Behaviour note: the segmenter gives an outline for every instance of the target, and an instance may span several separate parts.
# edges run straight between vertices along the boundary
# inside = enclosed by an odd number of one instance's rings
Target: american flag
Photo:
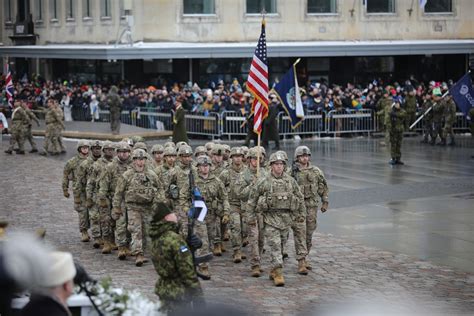
[[[6,92],[8,103],[11,109],[12,107],[13,109],[13,103],[14,89],[12,77],[8,64],[7,66],[6,85]]]
[[[268,115],[268,93],[269,89],[268,80],[268,65],[266,41],[265,30],[265,23],[263,20],[262,25],[261,34],[253,57],[247,82],[247,88],[255,98],[252,107],[252,111],[254,114],[254,132],[260,135],[262,128],[262,122]]]

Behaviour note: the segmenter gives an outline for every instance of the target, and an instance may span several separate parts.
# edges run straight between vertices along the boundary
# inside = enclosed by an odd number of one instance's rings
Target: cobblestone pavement
[[[387,309],[412,315],[429,314],[453,315],[458,314],[474,314],[474,274],[422,260],[417,257],[370,247],[352,240],[347,236],[342,238],[326,233],[316,233],[313,242],[316,246],[316,252],[311,255],[313,270],[307,277],[296,274],[293,244],[290,239],[290,257],[285,263],[284,273],[286,280],[286,287],[275,288],[267,277],[268,266],[264,263],[265,275],[257,279],[249,276],[250,268],[248,262],[233,265],[229,252],[211,262],[212,280],[202,282],[207,301],[213,303],[223,303],[252,314],[284,314],[315,313],[324,306],[332,309],[344,307],[354,313],[356,306],[370,306],[378,311]],[[141,268],[135,267],[131,258],[124,262],[118,261],[114,255],[102,255],[88,243],[81,243],[79,239],[78,220],[73,208],[73,200],[63,198],[60,184],[65,158],[46,158],[32,155],[20,156],[8,156],[0,151],[0,217],[10,221],[10,231],[22,230],[33,231],[40,226],[47,229],[47,241],[56,247],[72,252],[92,276],[98,278],[111,276],[115,283],[130,289],[137,288],[150,297],[154,299],[153,289],[156,276],[151,263],[147,263]],[[269,262],[266,256],[264,262]]]

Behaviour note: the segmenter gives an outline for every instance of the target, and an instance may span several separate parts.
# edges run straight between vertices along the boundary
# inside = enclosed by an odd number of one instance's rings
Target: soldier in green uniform
[[[401,108],[401,101],[400,97],[393,97],[394,105],[389,113],[390,119],[387,128],[389,132],[390,142],[391,159],[388,163],[392,165],[398,164],[402,165],[404,164],[401,160],[401,148],[403,137],[404,125],[405,127],[406,111]]]
[[[433,124],[433,113],[431,109],[424,117],[422,120],[423,124],[423,138],[421,142],[424,143],[429,143],[432,132]],[[433,104],[431,95],[430,94],[426,94],[424,98],[424,101],[422,107],[423,113],[426,113],[426,112],[432,105]]]
[[[45,116],[45,120],[46,126],[44,144],[44,150],[39,154],[45,156],[49,153],[52,155],[59,155],[62,150],[60,141],[61,131],[60,126],[64,127],[64,124],[62,118],[56,110],[55,103],[55,99],[49,98],[47,102],[48,106],[48,109]]]
[[[93,203],[92,199],[88,199],[86,190],[88,178],[89,178],[92,172],[92,166],[94,162],[101,158],[102,148],[102,142],[98,141],[91,141],[90,144],[91,155],[90,155],[83,161],[79,165],[77,169],[76,176],[76,180],[73,185],[73,192],[80,192],[80,194],[86,197],[86,210],[90,223],[91,232],[93,240],[93,247],[97,249],[103,244],[101,237],[100,217],[98,207]]]
[[[77,179],[77,174],[80,164],[88,158],[90,145],[88,141],[84,140],[80,140],[77,144],[77,155],[67,161],[64,167],[63,174],[62,186],[64,197],[69,198],[69,182],[72,183],[74,202],[74,208],[78,214],[79,218],[79,226],[81,234],[81,241],[87,242],[91,239],[88,234],[89,220],[86,205],[86,199],[85,192],[80,190],[74,189]]]
[[[91,170],[87,178],[86,191],[86,205],[89,207],[95,207],[99,214],[99,221],[101,237],[103,243],[102,254],[109,254],[115,246],[115,239],[113,233],[113,226],[109,207],[100,207],[97,197],[97,193],[99,184],[99,177],[102,172],[113,159],[115,151],[114,145],[109,141],[105,141],[102,148],[103,156],[95,161],[91,166]],[[91,225],[93,221],[91,218]]]
[[[152,243],[151,248],[152,262],[159,277],[155,287],[155,292],[159,297],[162,307],[162,311],[170,314],[179,308],[183,308],[202,305],[204,302],[202,290],[194,267],[193,258],[191,251],[180,233],[178,218],[164,203],[157,203],[154,211],[154,215],[150,227],[150,236]]]
[[[405,130],[409,131],[409,127],[416,119],[417,101],[415,93],[415,88],[414,90],[413,86],[409,86],[407,94],[405,100],[405,110],[407,113],[407,118],[405,122],[406,126],[405,125]]]
[[[128,230],[131,234],[131,255],[136,257],[135,261],[135,265],[141,267],[144,262],[144,254],[145,248],[143,245],[146,234],[152,215],[150,211],[153,202],[164,202],[164,191],[161,182],[153,171],[145,167],[145,163],[147,158],[147,153],[142,149],[134,149],[132,156],[132,167],[121,175],[118,179],[112,205],[112,219],[117,220],[124,215],[122,208],[124,202],[128,218]]]
[[[385,131],[386,133],[385,122],[385,117],[386,109],[390,107],[392,103],[392,101],[390,97],[389,96],[389,92],[387,88],[383,90],[383,98],[379,99],[376,105],[378,126],[378,130],[381,131]]]
[[[453,128],[453,126],[456,121],[456,105],[451,95],[447,95],[444,99],[443,101],[444,105],[444,119],[445,121],[443,131],[443,138],[445,143],[449,135],[449,140],[447,144],[448,145],[454,146],[455,144]]]
[[[101,211],[105,213],[110,210],[115,192],[117,183],[120,176],[124,173],[131,167],[130,146],[125,142],[120,142],[116,151],[117,155],[107,166],[105,170],[100,174],[97,195],[100,207],[106,209]],[[118,248],[118,259],[124,261],[129,252],[128,246],[127,225],[127,214],[124,202],[120,206],[123,216],[116,220],[114,218],[112,224],[115,224],[115,238]]]
[[[230,206],[228,200],[227,193],[222,182],[210,172],[211,159],[206,156],[201,156],[197,158],[197,166],[198,176],[195,180],[195,186],[199,189],[208,209],[205,220],[207,228],[207,236],[198,236],[202,239],[207,237],[209,241],[209,245],[213,246],[213,255],[221,255],[220,248],[221,240],[219,235],[220,231],[217,227],[220,223],[222,217],[222,222],[227,223],[229,220]],[[202,275],[210,278],[210,275],[207,262],[199,265],[198,269]],[[219,210],[219,205],[223,206]]]
[[[173,116],[173,135],[172,140],[176,143],[180,141],[184,141],[184,142],[188,143],[187,131],[186,130],[186,124],[185,111],[182,106],[183,101],[182,97],[177,97],[175,103],[175,112]]]
[[[10,143],[9,148],[4,152],[8,154],[12,154],[15,144],[18,144],[18,149],[17,154],[25,154],[24,149],[24,145],[26,129],[25,126],[27,126],[32,122],[22,106],[19,100],[15,100],[13,107],[14,109],[12,115],[12,122],[10,132],[11,132]]]
[[[305,236],[307,254],[309,255],[312,245],[312,237],[314,232],[317,228],[317,214],[319,207],[322,213],[327,212],[329,201],[329,191],[327,182],[323,173],[319,168],[311,164],[311,150],[306,146],[300,146],[296,148],[294,157],[296,161],[292,174],[300,187],[301,190],[304,197],[304,203],[306,210],[305,218],[306,228],[306,238]],[[311,263],[307,260],[303,259],[303,263],[306,264],[306,268],[312,270]],[[299,261],[300,265],[299,270],[303,271],[301,262]]]
[[[34,113],[28,108],[27,103],[23,100],[21,103],[22,107],[24,108],[26,113],[30,119],[30,123],[26,126],[25,127],[25,137],[26,139],[30,144],[32,148],[29,153],[33,153],[38,152],[36,145],[33,138],[32,131],[32,124],[33,120],[37,125],[37,126],[41,126],[38,119]]]
[[[435,146],[438,135],[440,138],[440,145],[445,145],[446,141],[443,135],[443,129],[444,107],[444,103],[441,98],[442,94],[440,88],[433,88],[433,106],[432,110],[433,114],[433,125],[430,144]]]
[[[106,101],[109,107],[110,113],[110,118],[111,128],[112,134],[116,135],[120,134],[120,117],[122,109],[122,102],[119,95],[118,94],[118,89],[116,86],[112,86],[108,95]]]
[[[284,286],[285,283],[282,270],[283,266],[282,246],[282,242],[287,236],[293,220],[293,213],[300,212],[302,206],[304,209],[303,196],[298,185],[295,180],[284,172],[285,166],[285,157],[279,153],[275,153],[270,156],[269,162],[271,167],[270,173],[265,177],[258,180],[256,185],[252,189],[248,203],[248,209],[252,212],[261,212],[263,217],[265,239],[269,248],[271,259],[271,267],[270,278],[273,279],[275,286]],[[263,201],[259,201],[259,197],[263,197]]]
[[[232,161],[231,165],[221,173],[219,177],[223,183],[227,191],[230,205],[230,237],[233,250],[233,259],[234,263],[240,263],[245,257],[241,250],[244,239],[248,237],[247,226],[247,222],[245,209],[242,209],[242,192],[245,186],[245,183],[243,177],[243,173],[246,167],[243,163],[243,152],[240,147],[235,147],[231,149],[230,157]]]

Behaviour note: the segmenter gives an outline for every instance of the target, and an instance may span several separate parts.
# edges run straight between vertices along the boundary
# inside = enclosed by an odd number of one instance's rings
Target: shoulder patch
[[[188,251],[188,249],[185,245],[181,245],[183,246],[180,246],[180,252],[184,253],[184,252]]]

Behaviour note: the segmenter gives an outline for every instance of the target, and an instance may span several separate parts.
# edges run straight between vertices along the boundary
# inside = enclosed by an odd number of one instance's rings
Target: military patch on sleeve
[[[183,253],[189,250],[188,249],[186,246],[182,245],[181,247],[180,245],[180,251]]]

